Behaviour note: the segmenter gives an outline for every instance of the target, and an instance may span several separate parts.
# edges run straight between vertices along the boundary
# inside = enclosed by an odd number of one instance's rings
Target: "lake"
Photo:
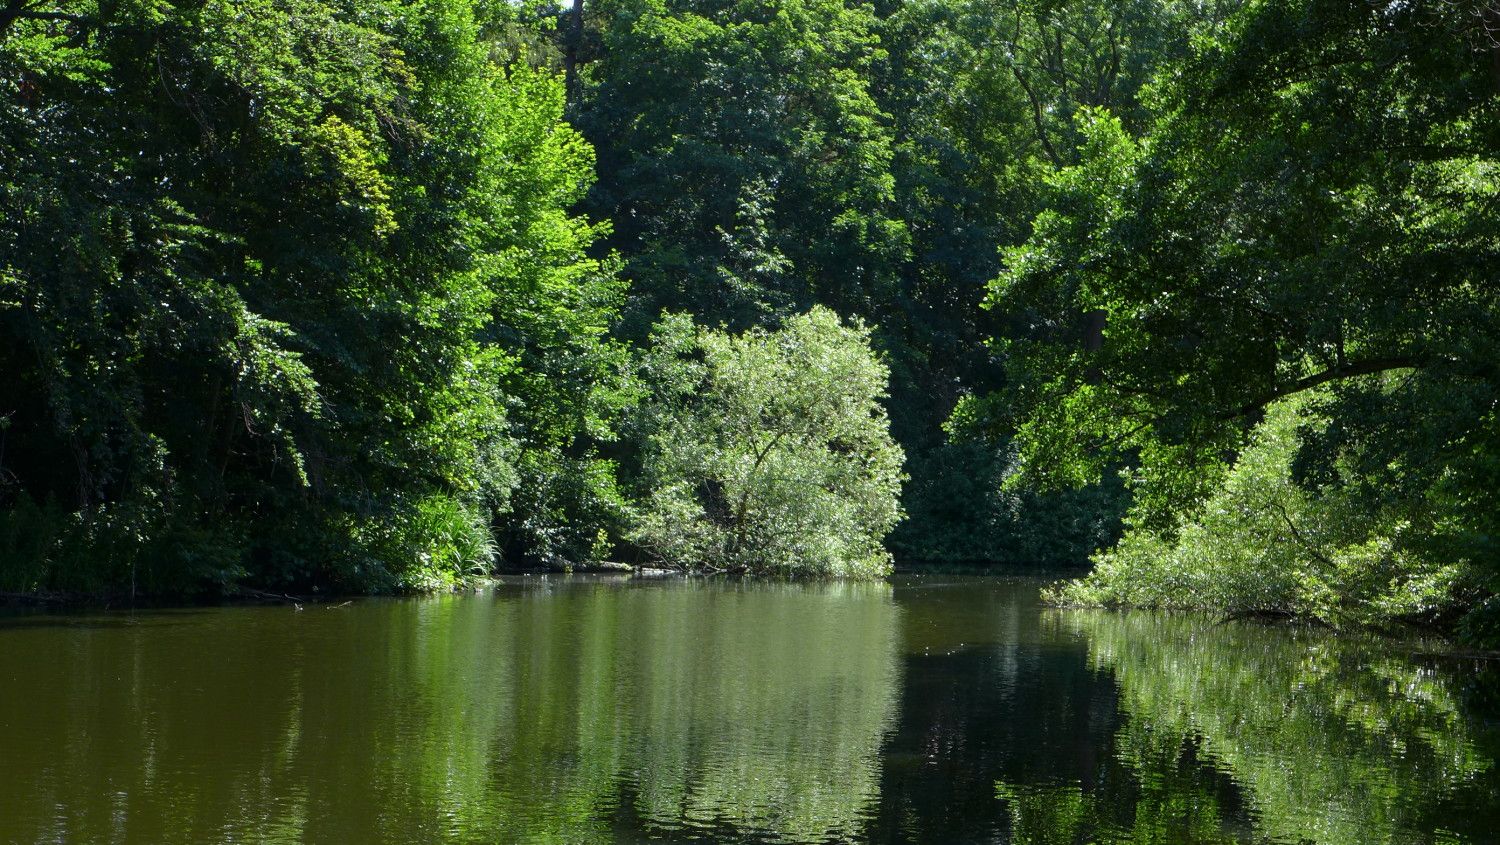
[[[718,580],[558,577],[511,578],[477,595],[357,600],[343,607],[232,607],[132,613],[9,614],[0,623],[0,843],[855,842],[900,843],[1494,843],[1500,835],[1500,677],[1491,661],[1448,653],[1439,645],[1184,615],[1048,610],[1037,603],[1038,580],[940,576],[900,577],[889,583],[785,584]]]

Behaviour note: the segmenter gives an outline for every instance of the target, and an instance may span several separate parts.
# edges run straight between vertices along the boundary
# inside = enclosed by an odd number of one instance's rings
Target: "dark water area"
[[[355,602],[345,607],[239,607],[134,613],[0,616],[0,843],[844,842],[921,843],[1487,843],[1500,841],[1500,666],[1435,645],[1180,615],[1049,610],[1037,604],[1038,580],[904,575],[891,584],[781,584],[675,579],[517,578],[478,595]]]

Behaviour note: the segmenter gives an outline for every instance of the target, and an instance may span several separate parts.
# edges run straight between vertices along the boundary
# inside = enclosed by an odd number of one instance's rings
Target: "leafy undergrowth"
[[[1453,627],[1475,642],[1494,642],[1500,626],[1486,621],[1497,614],[1484,612],[1482,581],[1463,557],[1446,555],[1455,545],[1443,543],[1444,529],[1423,501],[1375,502],[1347,478],[1314,488],[1293,478],[1299,430],[1325,425],[1311,399],[1284,401],[1273,407],[1219,487],[1195,513],[1163,531],[1133,525],[1116,547],[1095,555],[1095,568],[1083,577],[1053,584],[1043,598],[1056,605],[1208,610],[1236,616],[1295,617],[1317,620],[1335,627],[1382,626],[1411,623]],[[1461,617],[1462,610],[1478,604],[1479,609]]]

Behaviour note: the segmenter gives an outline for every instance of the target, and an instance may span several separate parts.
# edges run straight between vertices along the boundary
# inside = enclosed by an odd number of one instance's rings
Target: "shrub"
[[[819,308],[789,319],[779,331],[755,329],[736,336],[695,326],[685,315],[668,315],[658,325],[642,365],[642,381],[655,387],[634,421],[644,449],[636,523],[630,538],[665,564],[685,568],[730,569],[770,574],[875,577],[889,572],[890,558],[881,541],[902,516],[898,502],[903,454],[892,438],[881,402],[889,373],[869,347],[869,331],[861,324],[845,325],[831,310]]]
[[[1151,531],[1135,523],[1116,547],[1095,557],[1095,568],[1087,577],[1055,586],[1047,593],[1052,601],[1065,604],[1211,609],[1237,613],[1284,613],[1313,617],[1335,625],[1433,618],[1453,607],[1466,574],[1463,562],[1441,556],[1412,538],[1431,536],[1430,509],[1423,501],[1376,502],[1346,477],[1315,486],[1299,484],[1292,472],[1302,433],[1319,430],[1328,422],[1317,414],[1314,395],[1274,404],[1220,486],[1195,513],[1168,530]]]

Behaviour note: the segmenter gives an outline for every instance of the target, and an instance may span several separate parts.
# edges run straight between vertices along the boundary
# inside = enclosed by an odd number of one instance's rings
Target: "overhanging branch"
[[[1344,379],[1401,369],[1421,368],[1428,363],[1426,359],[1408,356],[1393,356],[1346,363],[1303,378],[1268,392],[1235,410],[1224,415],[1224,419],[1235,419],[1253,414],[1279,399],[1306,391],[1327,383]]]
[[[40,10],[28,6],[25,0],[12,0],[0,9],[0,37],[4,37],[16,20],[31,20],[54,21],[83,25],[90,21],[86,16],[65,12]]]

